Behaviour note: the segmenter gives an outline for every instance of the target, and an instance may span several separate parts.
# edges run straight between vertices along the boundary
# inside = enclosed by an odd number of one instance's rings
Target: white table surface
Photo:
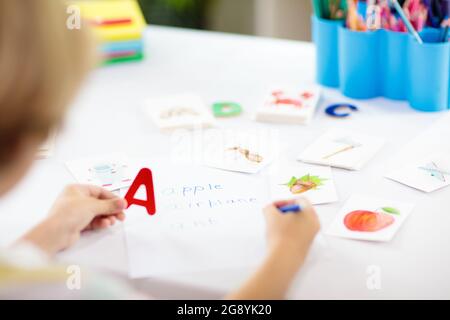
[[[416,208],[394,239],[388,243],[374,243],[326,237],[326,245],[312,252],[308,261],[297,277],[289,296],[296,299],[335,298],[349,299],[404,298],[450,298],[450,187],[431,194],[425,194],[383,178],[387,160],[407,143],[443,115],[414,112],[406,103],[379,99],[352,101],[362,109],[350,119],[340,120],[327,117],[322,110],[332,102],[353,102],[334,90],[324,89],[324,98],[310,126],[277,125],[252,122],[252,114],[270,87],[278,84],[305,85],[314,83],[314,45],[307,43],[150,26],[146,32],[147,56],[144,62],[112,66],[96,70],[87,83],[71,111],[64,129],[58,136],[54,155],[48,159],[37,161],[28,176],[9,194],[0,200],[0,243],[6,245],[44,217],[59,191],[74,180],[64,167],[64,162],[74,158],[114,152],[124,152],[132,156],[167,156],[170,152],[170,136],[162,134],[144,117],[141,109],[144,100],[149,97],[187,92],[199,93],[209,103],[220,100],[231,100],[241,102],[246,112],[237,119],[219,120],[219,126],[225,128],[255,128],[263,126],[279,130],[285,156],[293,161],[301,150],[317,136],[331,126],[340,126],[387,138],[387,144],[377,156],[359,172],[333,169],[340,202],[317,207],[323,227],[327,226],[348,197],[356,192],[415,203]],[[239,270],[214,270],[193,274],[178,275],[165,279],[146,279],[137,282],[161,298],[215,298],[238,285],[252,270]],[[58,260],[115,271],[125,275],[127,270],[127,260],[122,226],[118,225],[109,230],[86,234],[74,247],[58,256]],[[369,290],[366,285],[368,277],[367,268],[372,265],[379,266],[381,271],[381,290]]]

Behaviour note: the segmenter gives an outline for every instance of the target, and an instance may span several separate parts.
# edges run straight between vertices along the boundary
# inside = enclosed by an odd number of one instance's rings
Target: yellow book
[[[142,32],[146,25],[146,23],[139,5],[136,0],[74,0],[69,3],[79,6],[83,18],[93,25],[94,33],[104,42],[116,41],[137,40],[142,38]]]

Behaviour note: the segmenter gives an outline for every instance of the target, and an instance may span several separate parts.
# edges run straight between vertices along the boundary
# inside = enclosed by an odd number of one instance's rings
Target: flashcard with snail
[[[330,167],[302,164],[274,165],[273,171],[270,175],[270,193],[273,200],[297,198],[303,196],[309,199],[312,204],[323,204],[338,201],[338,198]]]
[[[161,130],[185,129],[202,128],[212,127],[214,124],[214,118],[200,97],[192,94],[181,95],[151,99],[146,101],[146,105],[144,111]]]

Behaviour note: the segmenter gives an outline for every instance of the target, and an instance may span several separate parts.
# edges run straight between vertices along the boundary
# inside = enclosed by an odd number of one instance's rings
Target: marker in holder
[[[413,109],[424,111],[442,111],[450,108],[450,42],[442,42],[442,30],[436,29],[425,29],[419,34],[425,43],[419,44],[410,34],[383,30],[360,32],[347,29],[342,21],[337,22],[323,19],[313,16],[313,37],[317,50],[317,80],[319,84],[339,88],[344,95],[356,99],[367,99],[381,96],[395,100],[407,100]]]

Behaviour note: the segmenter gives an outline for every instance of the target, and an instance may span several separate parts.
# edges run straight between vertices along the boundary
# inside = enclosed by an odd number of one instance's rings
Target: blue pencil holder
[[[409,34],[383,30],[379,30],[379,35],[381,43],[380,46],[381,71],[383,74],[382,86],[380,95],[393,100],[406,100],[407,98],[408,88],[405,82],[408,72],[408,60],[405,56],[405,54],[408,50],[408,43],[410,39]]]
[[[312,38],[316,45],[316,74],[317,82],[325,86],[332,87],[339,87],[339,74],[338,49],[338,29],[343,25],[342,21],[325,20],[314,16],[312,18]]]
[[[340,70],[340,88],[344,95],[357,99],[366,99],[375,97],[379,95],[381,90],[380,85],[381,73],[379,72],[380,64],[378,50],[379,52],[379,33],[373,33],[354,32],[341,26],[339,29],[339,42],[338,51]]]
[[[450,42],[441,42],[442,32],[437,29],[426,29],[420,34],[425,44],[419,44],[410,34],[381,30],[370,32],[357,32],[345,28],[343,22],[330,21],[312,17],[313,39],[317,47],[317,79],[318,83],[326,86],[339,87],[343,94],[353,99],[367,99],[381,96],[395,100],[407,100],[413,109],[424,111],[439,111],[450,109]]]
[[[410,41],[409,54],[408,99],[412,107],[421,111],[442,111],[450,108],[449,97],[450,42],[441,42],[441,33],[436,29],[427,29],[419,34],[425,43],[421,45],[415,41]]]

